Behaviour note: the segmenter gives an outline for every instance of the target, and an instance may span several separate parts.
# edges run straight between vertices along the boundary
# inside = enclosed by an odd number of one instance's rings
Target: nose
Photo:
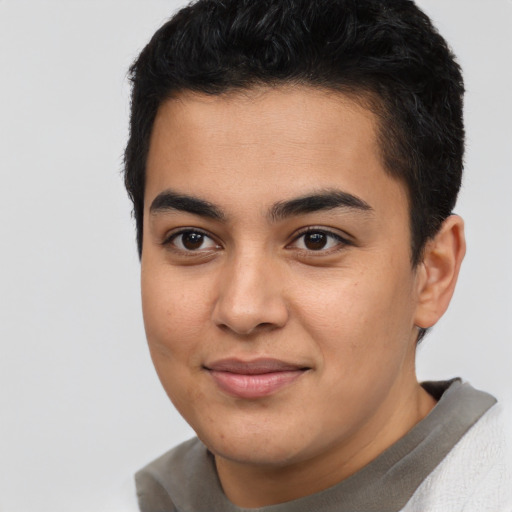
[[[226,329],[240,336],[247,336],[263,330],[272,330],[283,327],[288,320],[289,314],[283,291],[282,279],[278,270],[262,258],[241,256],[235,260],[227,264],[219,278],[218,293],[212,314],[214,323],[221,328]]]

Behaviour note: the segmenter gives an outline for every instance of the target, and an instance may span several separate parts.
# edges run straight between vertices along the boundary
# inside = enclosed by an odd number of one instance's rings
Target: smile
[[[242,361],[235,359],[225,359],[210,364],[204,367],[210,374],[217,385],[221,390],[234,397],[245,399],[254,399],[266,397],[275,393],[290,385],[310,369],[272,359],[261,359],[253,361]]]

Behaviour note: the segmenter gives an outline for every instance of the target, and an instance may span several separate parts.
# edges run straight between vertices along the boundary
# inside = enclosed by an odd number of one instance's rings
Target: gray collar
[[[469,429],[497,401],[493,396],[475,389],[457,378],[450,381],[422,383],[423,387],[439,401],[432,411],[403,437],[361,470],[338,484],[321,492],[289,502],[255,509],[243,509],[232,504],[223,493],[216,471],[213,457],[198,439],[193,439],[180,445],[153,462],[137,473],[136,480],[139,503],[142,512],[309,512],[396,512],[403,508],[418,487]]]

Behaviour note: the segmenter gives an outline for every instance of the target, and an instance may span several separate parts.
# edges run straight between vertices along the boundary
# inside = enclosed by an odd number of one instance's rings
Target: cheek
[[[152,352],[157,351],[174,356],[185,353],[191,350],[196,342],[201,339],[200,334],[207,316],[207,306],[204,300],[200,300],[195,287],[163,272],[147,272],[143,270],[141,283],[142,293],[142,305],[145,329],[149,345]]]
[[[205,326],[204,315],[204,301],[200,301],[194,292],[195,288],[186,285],[175,276],[169,276],[168,271],[147,273],[143,269],[141,282],[143,314],[147,340],[153,364],[165,391],[177,409],[185,416],[190,415],[190,404],[201,399],[201,391],[194,383],[194,372],[199,371],[198,356],[198,345],[205,336],[201,329]]]
[[[407,275],[397,275],[384,269],[382,273],[361,272],[356,275],[346,276],[342,279],[332,279],[322,283],[317,280],[307,293],[302,293],[297,304],[304,326],[309,332],[312,338],[317,340],[325,361],[338,361],[343,372],[352,373],[357,366],[360,371],[377,367],[383,362],[396,356],[397,351],[405,350],[410,340],[414,305],[411,292],[411,282]]]

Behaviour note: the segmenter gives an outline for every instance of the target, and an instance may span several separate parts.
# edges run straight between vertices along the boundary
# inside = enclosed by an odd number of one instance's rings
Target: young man
[[[419,384],[415,374],[415,346],[448,308],[465,250],[463,220],[452,214],[461,180],[463,151],[462,76],[450,50],[424,14],[409,0],[200,0],[181,10],[155,34],[132,68],[133,91],[130,139],[126,151],[126,186],[133,201],[141,259],[143,310],[148,342],[157,373],[172,402],[197,433],[197,438],[177,447],[138,472],[136,479],[139,507],[142,512],[183,511],[344,511],[507,510],[507,485],[495,398],[458,381]]]

